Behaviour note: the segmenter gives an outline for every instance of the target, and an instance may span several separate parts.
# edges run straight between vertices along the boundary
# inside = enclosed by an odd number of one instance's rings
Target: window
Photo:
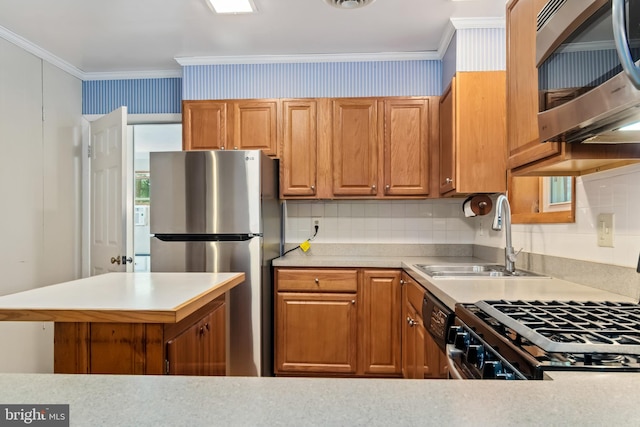
[[[553,212],[571,210],[572,194],[572,177],[561,176],[559,177],[548,177],[542,178],[542,212]]]
[[[149,186],[150,180],[148,171],[135,171],[135,192],[134,196],[135,200],[134,205],[149,205]]]

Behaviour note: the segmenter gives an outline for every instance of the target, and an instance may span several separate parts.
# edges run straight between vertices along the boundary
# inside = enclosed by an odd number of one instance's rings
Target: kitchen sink
[[[548,278],[539,274],[523,270],[517,270],[514,272],[508,272],[503,265],[495,264],[466,264],[462,265],[458,264],[446,265],[434,265],[416,264],[413,266],[431,277],[438,278],[452,278],[459,277],[463,278],[476,277],[491,277],[514,278]]]

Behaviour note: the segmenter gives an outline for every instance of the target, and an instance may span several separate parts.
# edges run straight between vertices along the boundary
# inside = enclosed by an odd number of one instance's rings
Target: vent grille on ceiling
[[[329,4],[337,8],[344,9],[353,9],[365,6],[374,2],[376,0],[324,0]]]

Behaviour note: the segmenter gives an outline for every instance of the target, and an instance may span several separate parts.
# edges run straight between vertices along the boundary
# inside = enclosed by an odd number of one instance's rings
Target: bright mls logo
[[[39,405],[0,405],[0,427],[11,426],[27,425],[43,427],[69,427],[69,404]]]

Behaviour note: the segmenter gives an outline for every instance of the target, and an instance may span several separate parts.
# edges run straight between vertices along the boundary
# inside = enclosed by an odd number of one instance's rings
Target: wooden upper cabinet
[[[456,79],[454,75],[450,84],[445,90],[440,99],[440,137],[439,142],[440,146],[439,157],[439,188],[441,195],[455,189],[454,181],[456,170],[455,164],[456,160],[455,153],[456,143],[456,116],[454,95],[456,92]]]
[[[507,4],[506,13],[506,26],[507,48],[506,56],[507,80],[507,115],[508,167],[512,169],[543,158],[559,153],[561,148],[559,143],[540,143],[539,138],[537,116],[539,110],[538,99],[538,77],[535,57],[536,47],[536,25],[537,15],[547,0],[512,0]]]
[[[506,75],[504,71],[481,71],[479,72],[458,72],[440,99],[440,193],[448,195],[476,193],[506,192],[506,107],[505,84]]]
[[[333,196],[376,196],[378,189],[378,131],[377,100],[373,98],[362,98],[360,99],[334,99],[332,107],[333,130],[331,140],[332,154]]]
[[[383,182],[383,195],[398,196],[427,196],[429,192],[429,148],[431,127],[430,118],[431,99],[390,99],[384,101]]]
[[[286,100],[282,102],[283,116],[283,129],[282,156],[280,164],[280,189],[282,198],[289,196],[314,196],[317,191],[317,102],[313,100]]]
[[[231,140],[233,144],[228,149],[245,150],[258,149],[264,151],[266,155],[277,156],[278,152],[277,146],[278,136],[278,110],[279,100],[239,100],[233,102],[233,110],[232,117],[233,127]]]
[[[204,150],[225,149],[227,142],[227,103],[224,101],[199,101],[183,101],[183,150]]]
[[[271,156],[277,156],[278,150],[279,100],[241,100],[229,101],[207,100],[183,101],[183,150],[204,150],[231,149],[242,150],[259,149]]]

